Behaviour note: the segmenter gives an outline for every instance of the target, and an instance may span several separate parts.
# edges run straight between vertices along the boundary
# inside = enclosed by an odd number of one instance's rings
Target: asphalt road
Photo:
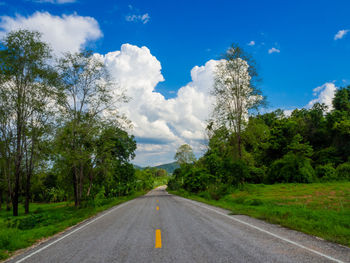
[[[242,262],[350,262],[350,249],[346,247],[324,241],[320,239],[245,216],[237,215],[229,215],[228,211],[168,194],[163,187],[152,191],[144,196],[115,207],[80,225],[67,231],[16,257],[9,260],[9,262],[31,262],[35,263],[46,262],[135,262],[139,263],[150,262]]]

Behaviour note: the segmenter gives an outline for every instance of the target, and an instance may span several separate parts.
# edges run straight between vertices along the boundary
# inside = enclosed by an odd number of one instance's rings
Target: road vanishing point
[[[50,262],[67,262],[71,263],[92,262],[133,262],[137,263],[158,262],[198,262],[202,263],[209,262],[298,262],[350,262],[350,248],[336,244],[243,215],[231,215],[229,211],[179,197],[167,193],[165,187],[160,187],[143,196],[114,207],[18,255],[6,262],[29,262],[33,263]]]

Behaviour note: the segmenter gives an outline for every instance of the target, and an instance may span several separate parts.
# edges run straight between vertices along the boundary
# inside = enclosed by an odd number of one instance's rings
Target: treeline
[[[1,44],[0,53],[0,207],[4,201],[8,210],[12,207],[14,216],[18,216],[18,206],[22,201],[25,206],[25,213],[29,213],[29,204],[34,201],[39,202],[74,200],[76,207],[80,207],[85,200],[92,200],[96,197],[111,197],[128,194],[136,190],[153,187],[148,183],[144,184],[144,174],[136,174],[133,166],[129,161],[135,157],[136,143],[134,137],[128,134],[127,129],[130,124],[127,119],[118,112],[118,105],[128,100],[117,84],[113,82],[107,70],[99,57],[87,51],[63,54],[60,58],[55,58],[49,46],[41,40],[41,33],[24,30],[7,33]]]
[[[252,95],[253,87],[252,78],[246,64],[242,67],[236,65],[243,62],[237,60],[243,56],[234,52],[242,52],[236,46],[234,50],[229,50],[224,63],[218,67],[217,78],[214,89],[214,94],[217,98],[216,108],[207,129],[209,139],[207,152],[198,160],[194,162],[194,156],[189,145],[180,147],[175,157],[181,164],[181,168],[176,170],[173,177],[169,182],[169,188],[174,190],[182,188],[191,192],[209,191],[213,197],[218,198],[227,193],[230,188],[245,183],[307,183],[340,180],[350,180],[350,86],[341,88],[336,91],[332,109],[328,109],[326,105],[317,103],[310,109],[295,109],[289,117],[281,110],[263,114],[248,114],[248,110],[254,107],[244,108],[245,102]]]

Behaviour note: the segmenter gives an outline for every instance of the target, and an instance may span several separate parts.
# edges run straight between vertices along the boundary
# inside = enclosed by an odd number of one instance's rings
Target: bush
[[[346,162],[338,166],[336,170],[337,176],[337,180],[350,180],[350,162]]]
[[[265,177],[265,167],[263,168],[251,166],[249,168],[249,175],[247,179],[246,178],[246,182],[252,183],[259,184],[263,182]]]
[[[193,167],[189,172],[185,174],[184,179],[184,188],[188,191],[197,193],[198,192],[206,190],[213,178],[214,177],[205,170],[206,169],[201,168]]]
[[[316,175],[320,180],[324,182],[328,181],[332,181],[337,179],[336,171],[333,166],[333,165],[329,163],[325,165],[318,165],[315,170]]]
[[[167,184],[168,188],[171,190],[179,190],[181,188],[181,184],[179,180],[180,179],[175,178],[177,177],[174,177],[170,178]]]
[[[52,188],[48,188],[45,193],[45,199],[49,201],[50,202],[60,202],[66,200],[66,195],[64,190],[53,187]]]
[[[224,169],[221,170],[223,171],[222,178],[222,183],[230,185],[237,185],[246,181],[249,176],[249,168],[245,162],[240,160],[235,161],[230,158],[226,158],[225,162],[224,163]]]
[[[218,200],[225,196],[226,195],[230,192],[231,188],[229,185],[223,184],[219,184],[221,185],[210,185],[208,188],[208,192],[211,198],[211,199]],[[208,199],[210,199],[209,197]]]
[[[314,170],[311,165],[310,159],[293,153],[289,153],[284,155],[282,159],[277,160],[273,162],[269,170],[267,179],[269,183],[277,183],[275,182],[284,183],[310,183],[314,181]]]

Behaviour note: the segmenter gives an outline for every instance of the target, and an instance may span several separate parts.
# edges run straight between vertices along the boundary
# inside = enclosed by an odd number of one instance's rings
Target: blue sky
[[[72,3],[56,3],[63,0],[40,1],[17,0],[0,2],[0,15],[15,18],[16,14],[26,18],[31,16],[36,12],[47,12],[53,16],[72,15],[95,18],[103,35],[83,44],[101,54],[119,50],[125,42],[138,47],[146,46],[161,65],[161,73],[165,81],[156,83],[155,90],[167,99],[176,97],[179,89],[192,81],[190,73],[193,67],[203,65],[211,59],[219,59],[221,54],[234,42],[239,44],[252,54],[258,64],[258,71],[262,80],[260,86],[269,103],[269,109],[292,109],[305,106],[314,98],[313,89],[327,83],[334,83],[336,87],[350,84],[350,32],[335,40],[335,35],[341,30],[350,30],[349,9],[350,11],[350,1],[261,1],[257,0],[243,1],[164,1],[105,1],[65,0]],[[154,163],[145,159],[138,164]],[[274,47],[278,52],[267,52]],[[247,45],[253,40],[255,45]]]

